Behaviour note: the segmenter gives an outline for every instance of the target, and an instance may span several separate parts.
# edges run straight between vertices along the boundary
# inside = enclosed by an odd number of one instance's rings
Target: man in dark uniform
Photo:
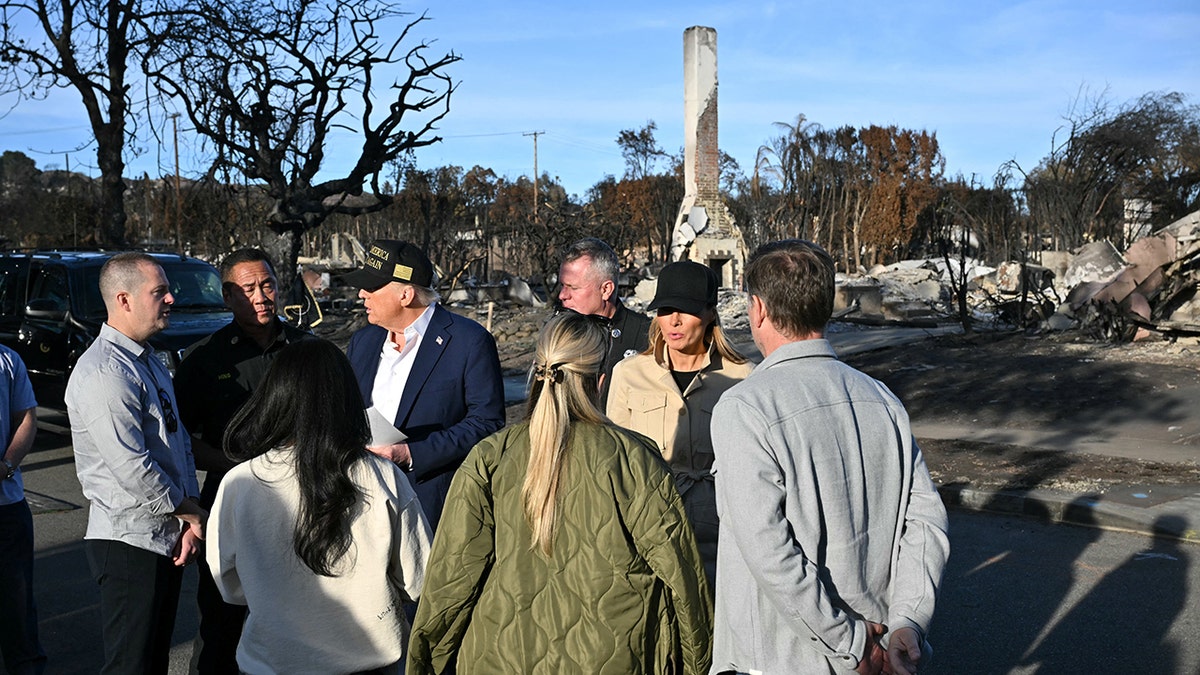
[[[313,336],[283,322],[276,313],[277,280],[270,258],[259,249],[247,248],[230,253],[220,264],[223,299],[233,314],[233,322],[188,348],[174,379],[181,419],[191,435],[196,468],[207,472],[200,503],[208,510],[212,507],[221,479],[234,464],[222,451],[222,438],[228,422],[262,381],[275,354],[287,344]],[[200,614],[200,629],[193,649],[192,673],[223,673],[238,672],[235,655],[247,607],[224,602],[201,555],[197,598]]]
[[[584,314],[603,316],[609,319],[612,341],[605,361],[600,406],[604,410],[613,367],[624,358],[647,349],[650,318],[640,313],[627,310],[618,296],[619,264],[616,254],[605,241],[590,236],[577,242],[567,249],[559,271],[559,301],[562,307]]]

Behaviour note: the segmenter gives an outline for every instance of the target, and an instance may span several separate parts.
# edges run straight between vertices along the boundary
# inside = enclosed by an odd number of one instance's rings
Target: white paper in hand
[[[389,445],[399,443],[407,439],[406,435],[399,430],[373,406],[366,409],[371,431],[371,438],[370,447]]]

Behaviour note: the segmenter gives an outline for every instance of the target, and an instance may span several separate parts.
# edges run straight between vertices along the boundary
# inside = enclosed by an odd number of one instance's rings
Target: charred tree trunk
[[[102,245],[120,248],[126,246],[126,224],[127,220],[124,204],[124,197],[127,187],[122,178],[124,167],[122,156],[123,138],[123,124],[120,131],[112,131],[120,138],[115,145],[97,135],[99,147],[97,153],[98,164],[101,174],[100,218],[101,240]]]
[[[305,229],[304,223],[296,222],[282,228],[274,228],[275,236],[264,241],[263,247],[270,255],[275,262],[279,288],[283,290],[283,314],[289,322],[301,328],[308,329],[320,322],[321,314],[312,295],[308,290],[298,265]]]
[[[303,228],[300,223],[284,229],[273,228],[274,236],[264,237],[263,248],[271,257],[275,265],[275,270],[281,289],[291,289],[298,277],[298,261],[302,240]]]

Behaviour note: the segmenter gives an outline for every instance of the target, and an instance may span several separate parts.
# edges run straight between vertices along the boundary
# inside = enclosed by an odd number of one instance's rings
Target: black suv
[[[77,360],[96,337],[108,315],[99,290],[99,275],[102,265],[117,252],[110,251],[45,251],[0,253],[0,342],[18,352],[28,369],[40,405],[61,408],[67,380]],[[194,342],[228,323],[232,316],[223,303],[219,274],[212,265],[200,259],[181,255],[153,253],[153,257],[165,270],[174,299],[169,328],[150,339],[156,355],[173,372],[183,350]]]

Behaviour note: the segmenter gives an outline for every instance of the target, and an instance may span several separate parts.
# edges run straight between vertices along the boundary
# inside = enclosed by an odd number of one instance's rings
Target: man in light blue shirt
[[[20,464],[31,448],[36,434],[36,402],[25,365],[17,354],[7,347],[0,346],[0,437],[3,441],[3,464],[0,468],[0,649],[7,671],[14,675],[39,674],[44,671],[46,658],[38,638],[37,617],[32,584],[34,537],[31,511],[25,498]]]
[[[81,356],[69,380],[66,395],[78,477],[90,507],[85,546],[91,571],[99,586],[105,662],[102,673],[166,673],[183,567],[197,554],[206,514],[198,503],[199,491],[189,437],[179,419],[170,375],[146,341],[169,325],[172,297],[164,270],[148,254],[124,253],[113,257],[101,268],[100,289],[109,315],[95,342]]]

